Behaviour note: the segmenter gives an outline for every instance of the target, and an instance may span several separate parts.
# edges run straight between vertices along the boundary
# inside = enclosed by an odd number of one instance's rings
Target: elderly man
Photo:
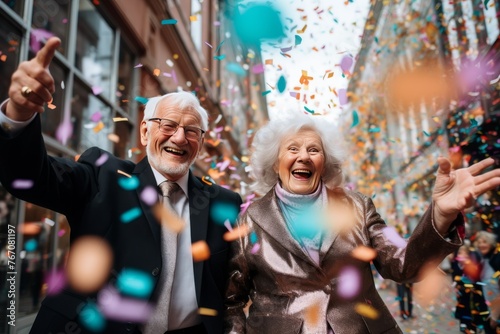
[[[202,148],[208,124],[207,114],[193,94],[186,92],[173,93],[151,99],[146,106],[144,118],[140,126],[140,137],[148,156],[138,163],[119,159],[98,148],[90,148],[82,154],[78,161],[49,156],[46,151],[41,132],[40,113],[44,112],[44,104],[51,101],[55,85],[48,68],[61,40],[52,37],[32,60],[22,63],[12,76],[8,100],[1,105],[0,122],[0,182],[16,197],[65,214],[71,227],[71,241],[73,246],[83,236],[91,235],[103,239],[112,251],[113,258],[106,283],[101,291],[118,291],[118,298],[144,306],[136,311],[152,310],[141,321],[136,318],[119,317],[120,305],[113,310],[106,310],[106,301],[98,291],[84,291],[70,284],[59,293],[45,298],[30,333],[84,333],[89,332],[122,333],[221,333],[229,246],[222,236],[227,231],[224,220],[235,221],[242,200],[238,194],[216,185],[203,182],[190,173],[190,168]],[[202,261],[193,261],[191,244],[204,240],[211,255]],[[13,183],[16,179],[31,180],[32,187],[16,188]],[[123,277],[131,272],[135,273],[136,286]],[[144,194],[155,188],[153,201]],[[170,214],[155,215],[157,207]],[[170,229],[170,227],[183,225],[182,229]],[[138,293],[138,286],[145,289]],[[112,312],[113,317],[105,317]]]

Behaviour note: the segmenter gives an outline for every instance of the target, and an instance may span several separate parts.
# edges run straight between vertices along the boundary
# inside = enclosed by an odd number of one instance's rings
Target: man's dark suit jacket
[[[98,148],[90,148],[82,154],[78,161],[48,156],[43,141],[39,116],[15,138],[7,138],[4,133],[0,134],[0,181],[5,188],[16,197],[66,215],[71,228],[70,241],[85,235],[97,235],[107,240],[114,251],[113,269],[110,275],[110,282],[125,268],[134,268],[150,274],[156,284],[160,275],[162,263],[160,226],[152,211],[152,207],[142,201],[139,195],[146,186],[156,187],[156,182],[147,158],[136,164],[130,161],[119,159]],[[220,208],[234,207],[238,213],[242,198],[236,193],[214,184],[209,185],[190,174],[188,185],[192,242],[206,240],[212,254],[208,260],[194,263],[195,287],[199,307],[217,310],[218,316],[201,316],[208,333],[223,333],[224,296],[227,274],[226,268],[230,250],[229,243],[223,240],[223,235],[227,230],[215,207],[220,204]],[[79,312],[84,302],[91,300],[95,297],[78,294],[67,288],[57,295],[45,297],[31,333],[85,333],[85,328],[79,322]],[[130,333],[137,330],[136,324],[107,321],[106,333]],[[137,189],[128,190],[119,186],[119,180],[127,177],[119,170],[141,181]],[[140,216],[127,223],[122,222],[122,214],[136,208],[140,209]],[[30,180],[34,182],[30,189],[16,189],[13,185],[14,180]],[[107,155],[107,160],[101,164],[103,155]]]

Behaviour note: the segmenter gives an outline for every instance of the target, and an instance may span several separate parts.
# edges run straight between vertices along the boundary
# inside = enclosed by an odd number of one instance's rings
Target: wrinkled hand
[[[439,156],[438,161],[439,167],[434,188],[432,197],[434,202],[434,216],[436,227],[440,233],[445,234],[448,230],[450,225],[461,211],[473,205],[477,197],[489,190],[492,190],[500,185],[500,169],[495,169],[482,174],[481,173],[484,169],[495,164],[495,160],[491,158],[485,159],[466,168],[456,170],[452,170],[450,160]]]
[[[6,116],[17,121],[24,121],[32,117],[35,112],[40,113],[44,111],[44,104],[52,101],[52,95],[55,91],[54,79],[50,73],[48,68],[54,56],[56,50],[61,43],[60,39],[52,36],[32,60],[22,62],[12,76],[9,91],[9,100],[6,107]],[[29,87],[32,91],[26,98],[21,91],[24,86]]]

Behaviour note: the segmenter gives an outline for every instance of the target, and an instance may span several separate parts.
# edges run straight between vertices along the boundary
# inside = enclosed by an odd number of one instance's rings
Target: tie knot
[[[160,184],[160,189],[161,187],[163,197],[168,197],[169,199],[171,195],[180,189],[179,185],[177,183],[173,182],[171,182],[167,180],[168,181],[165,181]]]

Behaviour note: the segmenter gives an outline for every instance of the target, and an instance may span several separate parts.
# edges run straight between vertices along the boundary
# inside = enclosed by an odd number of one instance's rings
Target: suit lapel
[[[190,214],[191,240],[192,243],[202,240],[206,240],[209,221],[210,193],[204,189],[203,185],[190,171],[188,182],[188,190]],[[203,266],[204,261],[193,262],[194,271],[196,295],[199,304],[200,300],[201,284],[202,280]]]
[[[293,238],[289,231],[278,203],[274,188],[269,192],[260,200],[254,203],[255,205],[248,208],[248,213],[251,219],[265,231],[271,237],[275,239],[277,243],[294,255],[306,261],[315,266],[318,266],[311,258],[301,246],[298,241]]]
[[[154,175],[146,157],[137,164],[133,172],[133,174],[137,176],[140,182],[139,186],[136,190],[142,210],[144,213],[148,222],[154,238],[156,243],[160,243],[161,235],[161,227],[159,223],[153,214],[151,207],[147,205],[144,201],[140,200],[142,192],[145,188],[149,186],[154,188],[157,192],[159,192]]]

